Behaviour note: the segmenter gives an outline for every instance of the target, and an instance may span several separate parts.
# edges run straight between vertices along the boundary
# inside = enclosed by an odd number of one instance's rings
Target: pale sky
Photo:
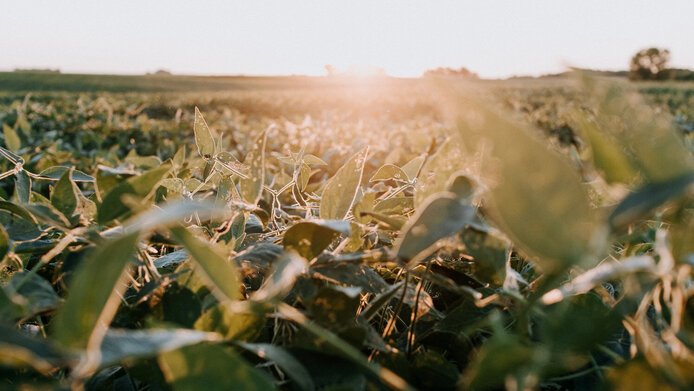
[[[249,0],[240,1],[78,0],[0,0],[0,70],[19,68],[58,68],[65,72],[141,74],[163,68],[181,74],[323,75],[326,63],[343,70],[351,66],[378,66],[395,76],[418,76],[427,69],[443,66],[458,68],[464,66],[484,77],[504,77],[521,74],[535,75],[563,71],[567,65],[600,69],[626,69],[631,56],[641,48],[652,46],[669,48],[672,53],[672,66],[694,68],[694,0],[598,0],[564,1],[560,0],[396,1],[339,1]]]

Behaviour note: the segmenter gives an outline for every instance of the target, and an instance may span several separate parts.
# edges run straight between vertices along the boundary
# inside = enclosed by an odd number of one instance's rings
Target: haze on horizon
[[[356,1],[334,2],[279,0],[255,1],[114,1],[102,2],[83,0],[65,1],[9,0],[0,14],[0,70],[8,71],[17,68],[57,68],[66,73],[110,73],[139,74],[165,69],[177,74],[324,75],[324,65],[331,64],[341,71],[353,66],[380,67],[393,76],[416,77],[426,70],[438,67],[467,68],[483,77],[495,78],[516,75],[538,75],[564,71],[569,66],[609,70],[626,69],[631,56],[640,49],[652,46],[667,48],[672,52],[672,67],[694,68],[694,52],[690,41],[694,33],[694,2],[683,0],[645,1],[641,0],[529,1]]]

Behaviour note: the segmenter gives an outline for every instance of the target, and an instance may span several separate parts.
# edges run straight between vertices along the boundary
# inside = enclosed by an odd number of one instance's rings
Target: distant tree
[[[635,54],[631,59],[629,77],[633,80],[663,80],[668,78],[668,72],[663,72],[666,70],[667,64],[670,58],[670,54],[669,50],[656,48],[652,48],[644,49]]]

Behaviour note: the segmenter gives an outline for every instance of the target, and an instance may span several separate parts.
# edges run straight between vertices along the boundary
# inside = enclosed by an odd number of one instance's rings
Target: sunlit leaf
[[[257,204],[262,194],[263,187],[265,183],[265,147],[268,130],[264,130],[254,142],[245,158],[244,163],[249,167],[248,178],[240,178],[240,194],[246,202],[253,204]]]
[[[196,106],[195,111],[194,132],[196,145],[200,156],[207,160],[211,159],[215,154],[215,144],[213,136],[207,124],[198,108]]]
[[[6,124],[3,124],[3,128],[5,143],[8,149],[13,152],[17,152],[21,147],[21,141],[16,131],[11,127]]]
[[[402,170],[410,181],[415,179],[425,159],[425,155],[421,155],[414,158],[407,163],[401,167]]]
[[[328,220],[341,220],[345,218],[352,207],[361,183],[364,166],[368,152],[367,147],[350,158],[336,173],[328,182],[325,187],[321,198],[320,209],[320,218]]]
[[[519,247],[528,253],[537,257],[537,261],[544,271],[551,273],[580,262],[594,262],[595,258],[590,256],[605,240],[596,241],[598,222],[597,215],[592,208],[580,177],[568,161],[550,149],[539,140],[521,123],[514,122],[470,99],[461,99],[459,107],[466,107],[466,111],[460,113],[458,127],[461,134],[471,140],[482,140],[488,159],[493,159],[484,175],[489,183],[489,211],[491,217]]]
[[[599,84],[594,80],[585,79],[583,85],[590,94],[593,102],[598,108],[594,121],[598,131],[610,137],[612,143],[616,143],[623,157],[618,159],[628,161],[628,165],[634,168],[646,182],[664,182],[691,173],[694,169],[694,159],[674,130],[671,120],[664,115],[656,113],[655,109],[645,104],[641,95],[616,83],[608,84]],[[627,167],[625,161],[614,167]],[[626,174],[617,176],[621,181]],[[620,173],[626,169],[620,168]]]
[[[392,164],[386,164],[381,167],[378,170],[370,179],[369,181],[390,180],[409,181],[408,175],[399,167]]]
[[[165,164],[146,172],[139,176],[131,177],[112,188],[105,196],[98,210],[98,220],[99,224],[104,224],[125,214],[130,210],[122,201],[123,195],[133,195],[139,197],[144,197],[151,192],[155,185],[170,171],[171,165]]]

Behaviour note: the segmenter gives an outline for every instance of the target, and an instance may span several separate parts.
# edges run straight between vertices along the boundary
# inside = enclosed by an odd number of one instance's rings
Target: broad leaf
[[[15,191],[18,199],[20,203],[25,204],[29,202],[31,193],[31,186],[32,182],[30,177],[24,170],[20,170],[16,175],[15,182]]]
[[[57,166],[53,166],[46,169],[39,173],[40,177],[49,179],[58,180],[65,174],[65,172],[69,171],[72,167]],[[73,168],[71,178],[75,182],[94,182],[95,178],[80,171]]]
[[[283,299],[290,292],[297,277],[307,272],[307,263],[305,259],[292,251],[287,251],[273,264],[273,270],[265,280],[262,286],[251,297],[252,300],[260,302],[272,302]]]
[[[285,248],[290,248],[296,251],[307,260],[311,260],[320,254],[326,248],[340,235],[349,236],[350,230],[349,222],[341,220],[310,220],[308,221],[302,221],[293,225],[285,232],[282,243]]]
[[[327,183],[321,196],[320,211],[320,218],[328,220],[341,220],[345,218],[352,207],[356,197],[362,178],[363,171],[368,151],[368,146],[350,158]]]
[[[240,191],[241,195],[246,202],[256,205],[261,197],[265,179],[265,147],[268,130],[265,130],[254,142],[244,161],[245,164],[249,167],[248,178],[240,178]]]
[[[126,266],[132,260],[138,236],[135,232],[106,242],[93,252],[77,271],[70,286],[68,298],[58,314],[52,321],[55,339],[66,347],[86,349],[92,335],[97,328],[101,332],[107,328],[109,323],[116,311],[120,300],[119,295],[125,290],[126,286],[118,283]]]
[[[233,264],[225,259],[215,251],[214,246],[209,243],[205,243],[196,238],[184,228],[180,227],[175,227],[170,229],[174,236],[180,241],[195,260],[199,266],[199,269],[211,285],[213,293],[218,292],[222,295],[217,295],[220,301],[235,300],[240,298],[240,283],[237,272]]]
[[[151,192],[163,177],[169,172],[171,167],[168,163],[146,172],[139,176],[132,177],[112,188],[105,196],[98,210],[98,220],[99,224],[104,224],[112,220],[120,217],[130,210],[122,201],[123,195],[133,195],[139,197],[144,197]]]
[[[444,193],[431,199],[422,205],[417,213],[403,229],[403,233],[396,246],[398,259],[403,263],[407,263],[416,258],[420,260],[427,255],[428,249],[441,239],[451,236],[463,229],[475,214],[475,208],[470,205],[462,204],[452,193]]]
[[[185,329],[136,330],[110,329],[105,335],[101,343],[101,357],[100,366],[104,367],[117,364],[122,361],[156,356],[161,353],[172,351],[188,345],[192,345],[202,342],[215,341],[220,338],[217,334]]]
[[[390,180],[409,181],[408,175],[399,167],[392,164],[385,164],[379,168],[377,172],[371,177],[369,181]]]
[[[255,343],[237,342],[237,345],[259,356],[259,357],[274,363],[281,368],[294,383],[299,390],[306,391],[311,391],[315,389],[314,383],[307,368],[300,363],[292,354],[280,347],[271,344],[261,343]]]
[[[16,152],[21,148],[21,141],[16,131],[11,127],[6,124],[3,124],[3,129],[6,147],[11,151]]]
[[[71,179],[72,169],[65,171],[63,175],[55,185],[51,194],[51,198],[50,198],[52,205],[66,217],[69,219],[74,214],[78,204],[78,198],[79,190]]]
[[[224,390],[264,391],[276,389],[267,377],[236,354],[217,345],[205,344],[200,344],[182,348],[178,350],[161,354],[158,361],[166,379],[175,391]]]
[[[194,132],[196,145],[200,156],[207,160],[212,159],[216,151],[214,139],[212,133],[198,108],[195,106],[195,111]]]

